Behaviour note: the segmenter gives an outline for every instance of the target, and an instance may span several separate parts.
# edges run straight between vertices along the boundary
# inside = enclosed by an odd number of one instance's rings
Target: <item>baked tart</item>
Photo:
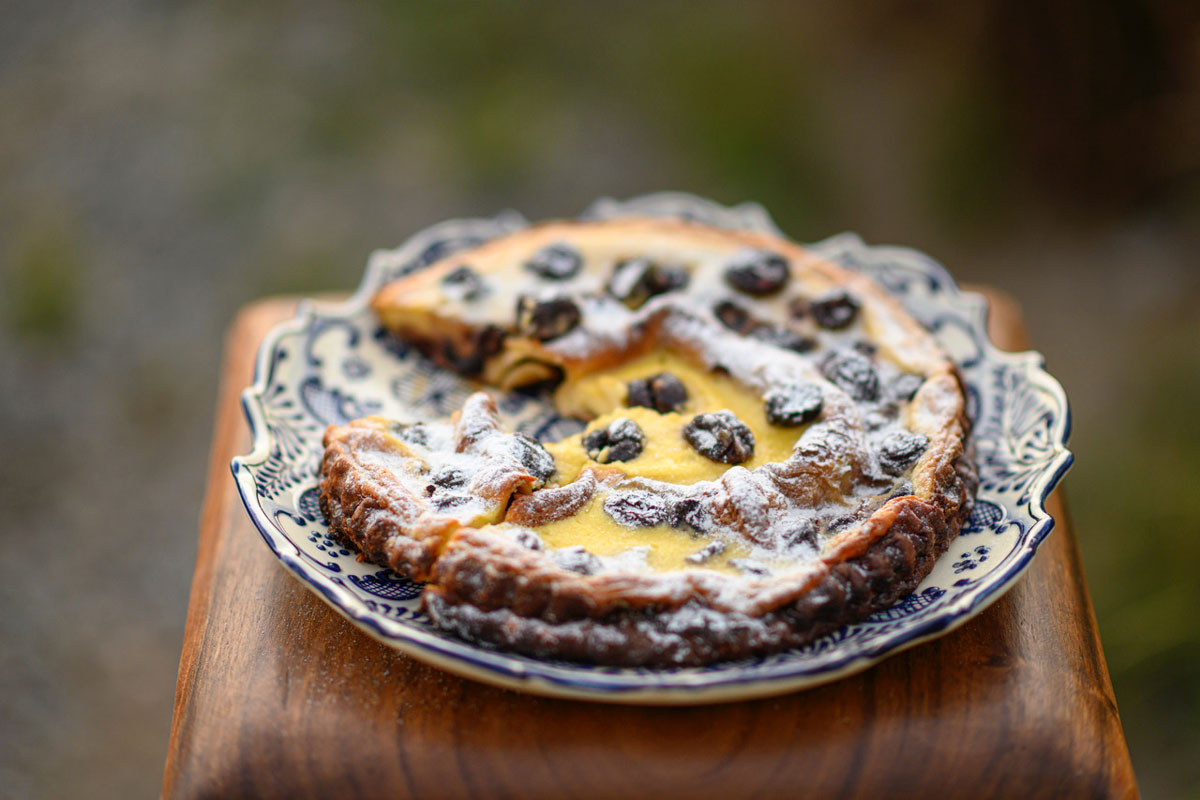
[[[391,334],[419,347],[437,365],[477,380],[480,387],[450,419],[406,424],[372,416],[326,430],[319,497],[331,531],[371,560],[423,583],[423,607],[436,625],[471,641],[541,657],[614,665],[698,665],[793,648],[892,604],[914,591],[968,517],[977,485],[960,374],[932,336],[875,283],[777,237],[668,220],[634,219],[544,223],[455,254],[381,288],[371,306]],[[559,412],[587,421],[582,433],[543,443],[502,426],[495,403],[506,391],[549,391]]]

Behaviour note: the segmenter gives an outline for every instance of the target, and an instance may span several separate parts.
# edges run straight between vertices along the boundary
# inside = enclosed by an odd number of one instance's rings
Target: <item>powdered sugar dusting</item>
[[[791,457],[750,470],[734,465],[719,479],[683,486],[631,477],[599,483],[591,476],[561,487],[532,467],[526,445],[500,430],[493,404],[473,395],[462,409],[452,435],[454,452],[477,464],[454,464],[469,473],[471,488],[492,496],[514,488],[517,475],[530,479],[519,490],[540,490],[513,503],[509,519],[533,527],[574,512],[595,494],[618,523],[634,528],[666,524],[696,536],[696,553],[710,546],[739,546],[749,554],[733,563],[748,581],[788,569],[801,569],[819,555],[824,542],[865,518],[906,486],[911,469],[896,475],[894,457],[885,464],[881,452],[912,424],[910,396],[894,389],[905,375],[899,363],[942,369],[947,363],[930,337],[899,316],[900,308],[863,288],[864,279],[852,275],[846,283],[862,293],[851,298],[855,313],[829,324],[809,311],[833,287],[836,268],[806,256],[790,256],[792,279],[776,291],[751,296],[731,283],[725,269],[747,249],[738,236],[706,232],[694,242],[674,228],[643,227],[624,237],[610,236],[602,224],[531,229],[507,248],[496,243],[452,259],[478,271],[488,288],[478,299],[448,292],[438,314],[478,326],[497,326],[514,335],[513,311],[520,297],[569,301],[579,309],[579,323],[545,341],[523,340],[522,352],[568,367],[568,379],[585,373],[591,363],[610,363],[624,353],[655,347],[676,351],[712,370],[724,372],[759,397],[800,385],[816,386],[823,401],[818,418],[798,427]],[[636,257],[686,272],[687,281],[630,307],[607,290],[619,266]],[[570,275],[546,277],[527,266],[534,253],[549,243],[578,254],[583,267]],[[609,571],[637,558],[574,553],[563,555],[575,570]],[[921,393],[916,427],[932,427],[946,416],[945,394]],[[872,332],[891,331],[899,343],[882,349],[870,342]],[[615,294],[627,298],[631,280],[627,269]],[[655,502],[629,505],[638,491],[651,493]]]

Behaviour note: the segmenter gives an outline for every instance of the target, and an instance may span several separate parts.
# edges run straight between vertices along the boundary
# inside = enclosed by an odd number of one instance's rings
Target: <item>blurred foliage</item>
[[[20,229],[13,253],[4,272],[3,304],[9,329],[16,338],[45,346],[61,346],[67,344],[76,332],[79,320],[83,271],[83,259],[77,240],[68,223],[63,219],[44,214],[29,222]]]
[[[1010,120],[1003,114],[995,91],[988,86],[963,82],[947,101],[943,109],[940,126],[934,131],[929,144],[926,191],[931,201],[931,212],[961,233],[973,232],[989,226],[1004,201],[1011,199],[1013,192],[1014,155]]]
[[[257,164],[232,163],[227,179],[212,194],[218,205],[254,197],[254,186],[275,176],[264,164],[285,163],[301,155],[368,162],[396,144],[406,127],[433,128],[436,166],[455,182],[498,199],[529,181],[553,150],[591,135],[585,128],[617,122],[671,143],[668,168],[689,179],[693,190],[735,199],[753,197],[768,205],[784,222],[799,221],[810,230],[828,230],[837,198],[810,83],[815,75],[806,48],[798,45],[787,9],[753,3],[734,15],[726,3],[658,3],[623,15],[606,8],[506,2],[487,4],[452,4],[388,3],[373,9],[358,30],[351,61],[317,72],[304,86],[308,117],[290,139],[256,154]],[[250,52],[238,70],[242,93],[257,97],[254,82],[275,83],[280,66]],[[227,9],[238,17],[263,11]]]
[[[1120,407],[1131,414],[1093,433],[1091,458],[1077,464],[1068,486],[1078,526],[1091,534],[1086,540],[1090,582],[1113,681],[1138,767],[1151,774],[1175,772],[1176,785],[1200,788],[1200,582],[1196,577],[1200,555],[1200,429],[1195,417],[1200,388],[1200,307],[1193,301],[1167,311],[1129,345],[1133,352],[1146,355],[1139,377],[1123,386]]]
[[[254,296],[277,295],[311,295],[330,290],[329,266],[343,260],[342,252],[334,245],[313,243],[307,246],[290,248],[265,253],[255,260],[258,266],[253,276],[254,282],[251,288]]]

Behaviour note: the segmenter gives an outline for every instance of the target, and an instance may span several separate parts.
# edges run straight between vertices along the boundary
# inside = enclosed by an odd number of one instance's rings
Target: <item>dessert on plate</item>
[[[968,516],[976,487],[961,378],[937,341],[876,284],[780,238],[658,218],[541,224],[450,256],[381,288],[371,306],[392,334],[419,347],[436,364],[478,381],[480,387],[450,419],[407,424],[370,416],[325,431],[320,503],[331,530],[369,559],[423,583],[423,606],[437,626],[475,642],[537,656],[614,665],[696,665],[793,648],[902,599],[919,584]],[[587,421],[581,434],[543,443],[501,425],[495,398],[507,391],[549,391],[559,412]]]

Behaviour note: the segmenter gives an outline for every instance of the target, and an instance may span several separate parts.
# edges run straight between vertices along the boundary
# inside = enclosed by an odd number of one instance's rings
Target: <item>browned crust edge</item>
[[[321,466],[319,505],[328,523],[331,535],[357,549],[366,560],[386,566],[407,577],[417,580],[427,580],[446,539],[457,526],[455,521],[445,518],[430,518],[422,501],[403,492],[402,487],[383,476],[374,481],[349,480],[353,471],[366,469],[354,457],[351,444],[340,438],[332,437],[332,427],[325,435],[325,452]],[[394,489],[389,495],[382,486],[390,486]],[[371,436],[368,431],[359,431],[358,436]]]
[[[816,577],[786,593],[768,592],[779,602],[769,609],[757,608],[748,612],[721,609],[700,591],[666,607],[657,603],[635,607],[606,604],[595,594],[556,591],[554,584],[493,566],[487,571],[449,563],[435,567],[437,582],[427,586],[423,598],[425,610],[439,627],[472,641],[541,658],[555,658],[616,666],[691,666],[761,655],[797,647],[893,604],[915,590],[956,536],[969,515],[977,484],[975,465],[968,453],[962,453],[949,467],[945,489],[929,503],[910,496],[891,501],[873,520],[891,521],[860,554],[841,560],[822,560]]]
[[[889,606],[913,591],[948,547],[969,514],[970,502],[960,502],[950,518],[941,517],[937,506],[906,503],[887,533],[875,540],[863,554],[829,567],[814,586],[792,602],[761,615],[718,611],[696,597],[669,611],[652,607],[616,610],[598,618],[583,616],[559,622],[519,615],[509,608],[484,609],[459,600],[441,587],[429,586],[423,599],[426,611],[438,626],[467,639],[541,658],[556,658],[617,666],[690,666],[763,655],[799,646]],[[958,492],[969,499],[975,482],[974,465],[965,456],[957,463]]]
[[[403,525],[396,508],[378,492],[349,491],[343,478],[350,461],[334,447],[325,458],[320,502],[333,534],[357,547],[365,557],[417,580],[429,581],[423,595],[424,608],[436,625],[469,640],[534,656],[620,666],[696,665],[765,654],[799,646],[895,603],[916,588],[954,539],[969,514],[978,481],[973,460],[967,450],[940,460],[931,478],[940,488],[928,501],[909,496],[892,499],[799,578],[790,576],[745,586],[754,602],[728,603],[728,579],[696,570],[686,582],[664,581],[653,575],[578,575],[552,565],[542,554],[476,529]]]

